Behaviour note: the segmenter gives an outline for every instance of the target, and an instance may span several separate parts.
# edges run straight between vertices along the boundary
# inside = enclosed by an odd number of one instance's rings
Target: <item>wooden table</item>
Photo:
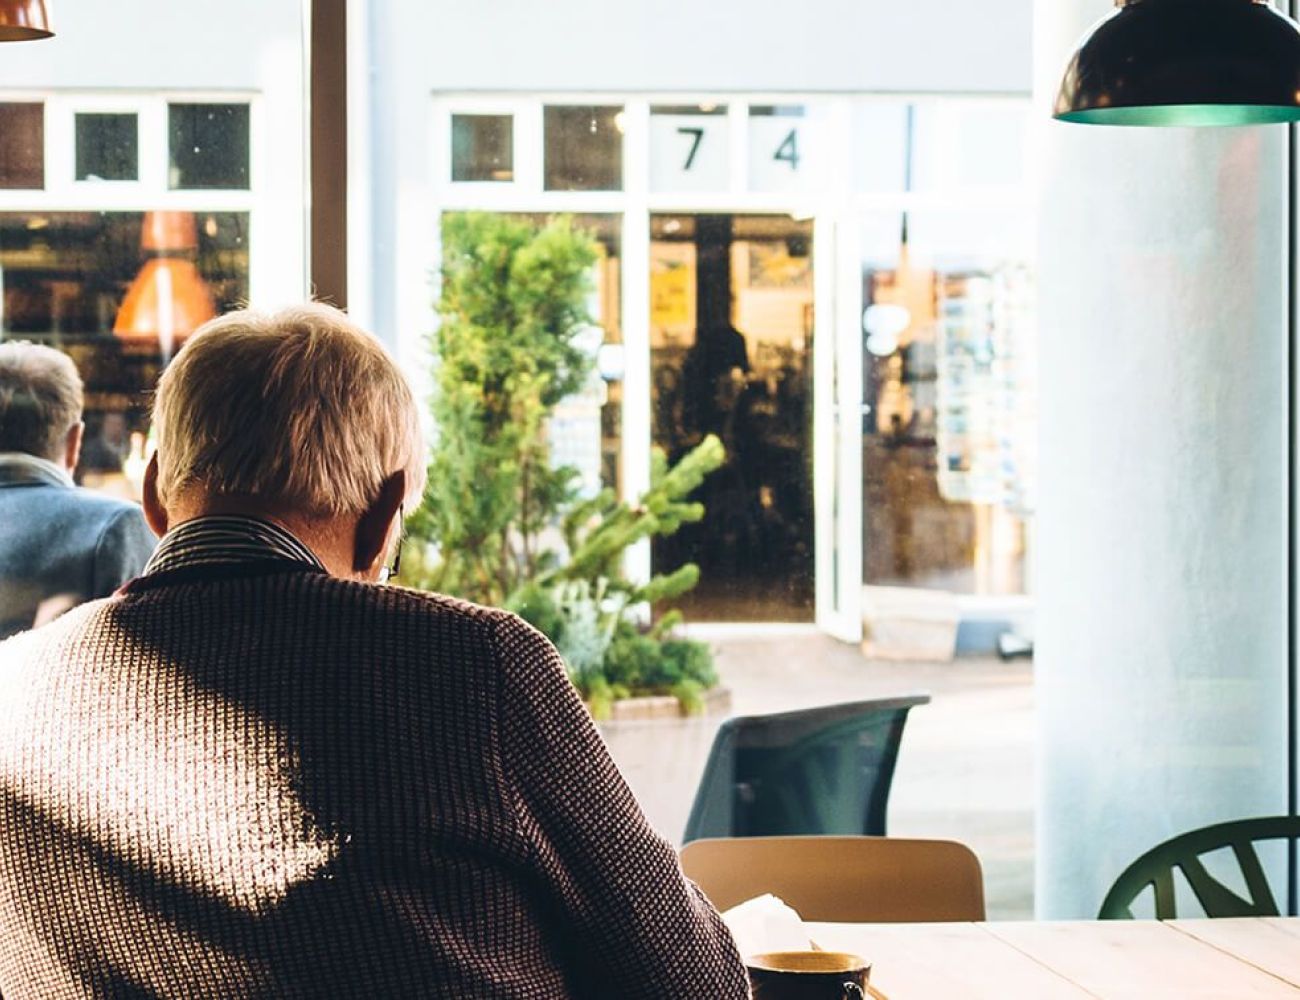
[[[820,948],[856,953],[872,963],[871,986],[888,1000],[1079,1000],[1084,997],[1105,1000],[1241,1000],[1284,997],[1300,1000],[1300,918],[1252,918],[1220,920],[917,924],[809,924],[809,932]]]

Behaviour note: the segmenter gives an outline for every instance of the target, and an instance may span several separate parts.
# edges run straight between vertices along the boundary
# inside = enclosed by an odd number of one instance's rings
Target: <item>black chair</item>
[[[1164,920],[1177,918],[1174,869],[1182,872],[1207,918],[1276,916],[1280,913],[1255,847],[1260,841],[1300,839],[1300,819],[1293,817],[1268,817],[1220,823],[1184,833],[1160,844],[1140,856],[1122,872],[1103,901],[1098,919],[1133,919],[1132,903],[1149,888],[1154,888],[1155,919]],[[1200,856],[1231,847],[1249,898],[1243,898],[1211,875]]]
[[[884,835],[886,808],[902,733],[910,708],[930,702],[928,694],[839,704],[762,716],[735,717],[724,722],[717,733],[688,820],[683,843],[704,838],[803,835]]]

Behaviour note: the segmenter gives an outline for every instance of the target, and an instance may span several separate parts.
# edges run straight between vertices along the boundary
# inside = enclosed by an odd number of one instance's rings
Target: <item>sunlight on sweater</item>
[[[294,886],[321,873],[339,851],[340,837],[319,827],[294,789],[299,764],[289,740],[269,722],[197,685],[150,647],[134,646],[125,635],[114,636],[114,661],[61,688],[56,674],[24,661],[22,636],[0,646],[0,778],[7,789],[69,830],[98,843],[127,863],[177,885],[210,895],[254,915],[280,903]],[[69,613],[51,627],[67,635],[96,607],[88,604]],[[51,651],[55,657],[69,640],[59,636]]]

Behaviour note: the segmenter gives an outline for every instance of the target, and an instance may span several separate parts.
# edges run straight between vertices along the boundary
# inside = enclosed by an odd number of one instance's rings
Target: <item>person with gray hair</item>
[[[160,380],[153,409],[157,449],[145,473],[144,510],[163,540],[142,575],[114,597],[82,606],[44,627],[0,643],[0,993],[14,998],[471,998],[529,1000],[597,997],[738,1000],[750,996],[746,972],[721,917],[682,872],[673,847],[652,831],[613,763],[550,641],[510,613],[382,583],[396,570],[402,517],[421,501],[425,462],[416,403],[401,373],[377,341],[331,307],[308,305],[270,314],[241,311],[210,321],[190,338]]]
[[[0,639],[34,626],[84,601],[107,596],[142,570],[156,543],[138,505],[100,495],[76,487],[71,475],[77,464],[83,435],[83,384],[71,359],[55,349],[25,342],[0,342]]]

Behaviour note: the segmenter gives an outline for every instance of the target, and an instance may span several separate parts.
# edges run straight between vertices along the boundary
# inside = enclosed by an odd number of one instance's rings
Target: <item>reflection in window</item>
[[[170,161],[168,186],[173,189],[249,189],[250,123],[248,104],[169,104]]]
[[[137,115],[133,113],[78,113],[75,117],[76,163],[76,180],[133,181],[138,179],[138,130]]]
[[[42,103],[29,102],[25,103],[0,103],[0,189],[40,189],[44,187],[44,107]]]
[[[866,584],[907,586],[976,594],[1014,594],[1024,592],[1025,523],[1033,511],[1034,478],[1035,366],[1031,280],[1025,261],[1023,218],[1014,213],[936,212],[913,216],[908,237],[897,216],[872,219],[864,230],[864,396],[863,445]]]
[[[67,352],[76,362],[86,384],[86,438],[78,474],[85,483],[132,495],[138,487],[125,477],[126,460],[134,452],[141,456],[148,429],[149,395],[167,358],[190,331],[185,325],[186,303],[180,296],[204,295],[217,313],[233,309],[248,298],[248,213],[213,212],[0,212],[0,263],[4,276],[0,338],[43,342]],[[127,296],[149,271],[166,270],[171,281],[160,282],[133,309],[126,309]],[[175,275],[191,271],[198,284],[183,290]]]
[[[657,215],[651,215],[650,316],[654,442],[675,462],[711,433],[726,447],[727,462],[693,494],[704,506],[704,520],[653,542],[652,561],[655,572],[670,572],[689,562],[701,567],[700,585],[675,603],[694,621],[807,621],[813,617],[814,584],[811,455],[813,312],[812,224],[781,215]]]
[[[457,182],[508,182],[514,180],[513,157],[513,115],[477,115],[457,114],[452,116],[452,181]]]
[[[623,109],[619,106],[547,106],[544,111],[544,166],[546,190],[620,191],[623,186]]]

